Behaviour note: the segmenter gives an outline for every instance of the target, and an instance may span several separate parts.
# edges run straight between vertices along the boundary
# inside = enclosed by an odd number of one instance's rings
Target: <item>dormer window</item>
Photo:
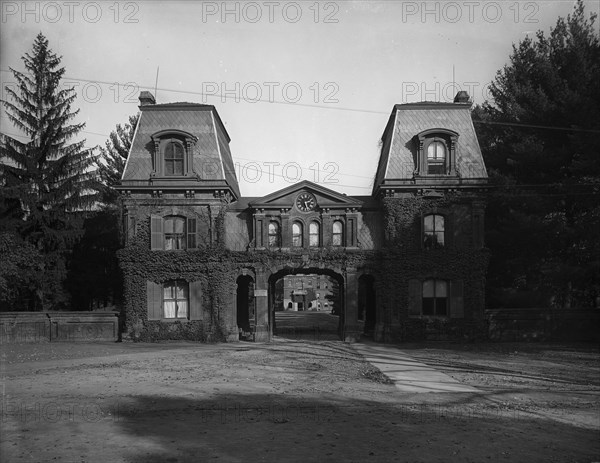
[[[458,139],[458,133],[447,129],[438,128],[425,130],[416,136],[418,149],[417,156],[418,160],[416,168],[415,175],[420,176],[441,176],[456,175],[456,154],[455,152]]]
[[[184,150],[183,146],[180,142],[174,141],[169,141],[166,145],[164,151],[165,175],[171,176],[176,175],[184,175]]]
[[[193,146],[198,140],[196,137],[189,133],[179,130],[171,129],[173,130],[163,130],[152,135],[152,139],[154,144],[152,177],[180,177],[193,175]]]
[[[445,144],[441,140],[435,139],[427,145],[427,173],[431,175],[445,175],[447,170],[446,167],[447,152]]]

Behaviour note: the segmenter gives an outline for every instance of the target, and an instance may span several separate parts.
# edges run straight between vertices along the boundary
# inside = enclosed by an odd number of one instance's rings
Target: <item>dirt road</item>
[[[488,462],[600,462],[600,363],[597,347],[510,344],[452,345],[403,345],[404,352],[481,391],[477,393],[401,393],[345,343],[337,341],[309,342],[281,338],[270,344],[246,343],[211,345],[188,343],[135,344],[127,343],[4,345],[0,367],[3,385],[1,462],[263,462]]]

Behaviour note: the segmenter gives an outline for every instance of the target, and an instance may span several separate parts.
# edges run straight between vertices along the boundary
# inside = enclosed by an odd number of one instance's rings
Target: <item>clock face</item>
[[[299,195],[296,199],[296,206],[300,211],[304,212],[313,211],[316,206],[316,200],[312,194],[304,192]]]

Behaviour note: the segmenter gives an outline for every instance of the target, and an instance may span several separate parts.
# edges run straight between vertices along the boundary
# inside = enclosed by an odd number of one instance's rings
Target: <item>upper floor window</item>
[[[457,132],[443,128],[432,128],[420,132],[416,137],[418,140],[418,154],[417,175],[430,175],[434,176],[449,175],[456,175],[456,151],[459,135]]]
[[[445,220],[444,216],[436,214],[429,215],[426,215],[423,219],[423,244],[424,248],[429,249],[437,247],[441,247],[445,245]]]
[[[448,283],[443,280],[428,279],[423,282],[422,291],[422,315],[429,315],[444,316],[448,315]]]
[[[183,145],[175,141],[169,141],[166,145],[164,151],[165,175],[184,175],[184,150]]]
[[[193,159],[194,145],[199,141],[197,137],[188,132],[177,129],[165,129],[157,132],[151,135],[154,146],[152,158],[152,167],[151,177],[176,176],[191,176],[193,173]]]
[[[163,286],[163,317],[169,319],[188,318],[188,310],[189,300],[188,283],[181,280],[175,280],[171,281],[167,281]]]
[[[430,142],[427,148],[427,174],[442,175],[446,174],[447,170],[446,168],[447,152],[445,144],[439,140],[435,140]]]
[[[295,247],[302,247],[303,245],[303,228],[302,224],[298,222],[294,222],[292,226],[292,246]]]
[[[343,223],[340,221],[334,221],[333,223],[333,227],[332,242],[333,246],[343,246]]]
[[[281,241],[280,228],[278,222],[270,221],[268,229],[268,239],[269,247],[273,247],[276,248],[281,246]]]
[[[320,227],[318,222],[311,222],[309,226],[309,245],[312,247],[319,247],[320,245]]]
[[[164,242],[166,250],[182,249],[186,249],[186,222],[184,218],[180,217],[166,217],[164,220]]]
[[[151,218],[151,250],[176,250],[193,249],[197,247],[196,233],[197,231],[197,222],[196,218],[188,218],[177,216],[170,216],[162,217],[153,215]]]

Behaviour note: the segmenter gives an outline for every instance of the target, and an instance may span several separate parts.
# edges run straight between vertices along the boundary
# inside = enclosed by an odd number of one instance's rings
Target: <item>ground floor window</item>
[[[163,287],[163,316],[167,319],[175,319],[188,318],[189,294],[188,287],[188,283],[182,280],[166,281]]]
[[[427,315],[448,316],[448,283],[443,280],[428,279],[423,282],[422,291],[422,314]]]

